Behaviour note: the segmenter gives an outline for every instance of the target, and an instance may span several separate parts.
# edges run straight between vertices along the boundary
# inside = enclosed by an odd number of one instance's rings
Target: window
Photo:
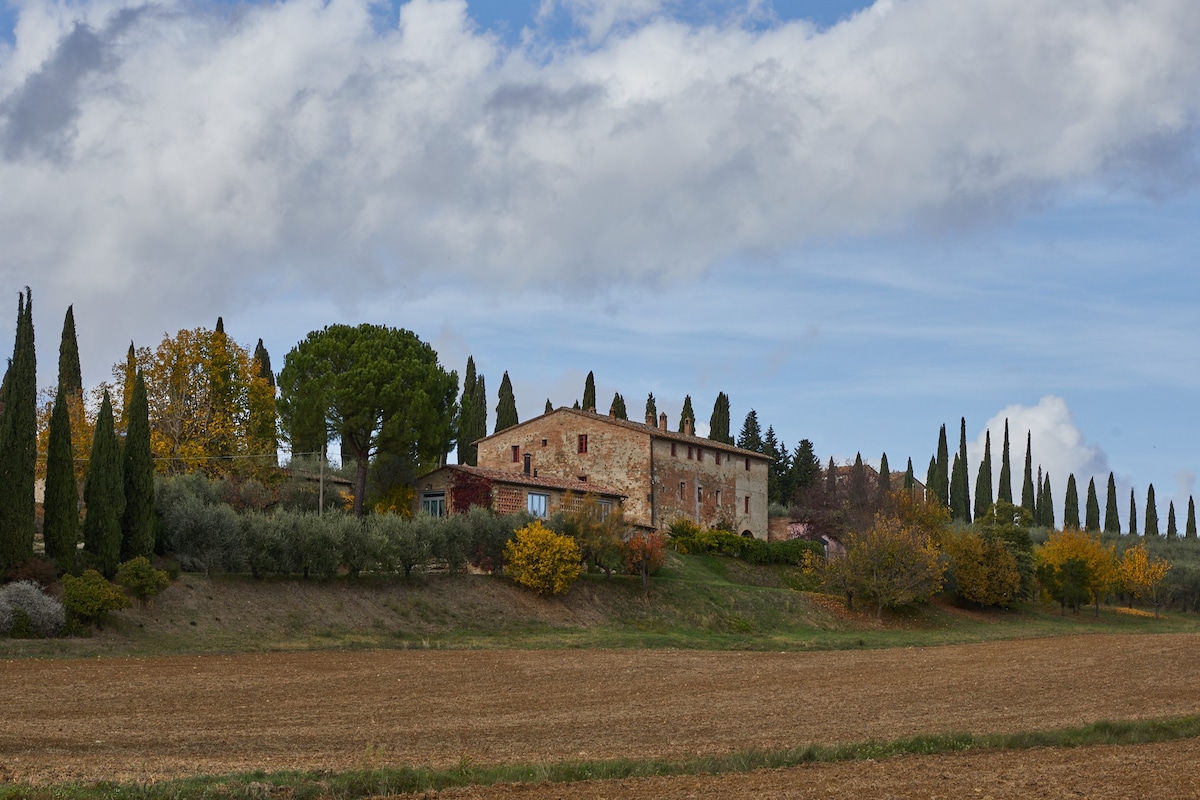
[[[588,477],[585,473],[584,475],[578,475],[577,477],[580,482],[587,483],[588,481]]]
[[[715,460],[716,465],[721,465],[722,461],[722,455],[720,451],[716,451],[714,454]]]
[[[750,470],[750,461],[748,457],[746,457],[744,461],[745,465],[745,470],[748,471]]]
[[[421,512],[429,516],[440,518],[445,516],[445,492],[439,492],[435,493],[426,493],[421,496]]]
[[[701,486],[697,486],[696,498],[697,502],[703,502],[703,491]]]
[[[578,437],[578,454],[586,454],[588,451],[588,434],[580,434]]]
[[[548,515],[549,495],[541,493],[529,492],[527,502],[527,509],[529,513],[538,518],[545,519]]]
[[[697,448],[697,460],[700,462],[704,461],[703,460],[703,452],[704,452],[702,448]]]
[[[548,439],[543,438],[541,441],[541,445],[543,448],[548,446]]]
[[[721,504],[721,490],[715,490],[715,502],[717,507],[719,508]]]
[[[679,487],[679,496],[680,500],[684,500],[686,495],[685,494],[685,482],[680,482]]]
[[[744,513],[749,515],[750,511],[750,496],[746,495],[744,499]]]
[[[672,442],[670,445],[670,453],[672,457],[676,457],[677,453],[676,452],[676,443]]]
[[[694,458],[694,447],[689,444],[687,458],[690,460]]]
[[[513,463],[520,463],[520,449],[519,445],[513,445],[511,448],[511,455]]]
[[[604,500],[599,502],[600,516],[602,521],[606,520],[611,512],[612,506],[611,501]]]

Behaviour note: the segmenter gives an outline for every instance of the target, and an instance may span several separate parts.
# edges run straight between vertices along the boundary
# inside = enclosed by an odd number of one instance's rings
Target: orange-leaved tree
[[[1124,551],[1118,566],[1118,572],[1121,585],[1129,595],[1131,605],[1133,598],[1140,598],[1150,601],[1154,607],[1156,619],[1159,615],[1159,609],[1166,598],[1165,576],[1172,566],[1167,560],[1150,557],[1143,543],[1139,543]]]
[[[650,576],[656,573],[665,564],[665,539],[659,532],[634,532],[621,543],[621,555],[624,566],[629,573],[640,575],[644,593],[649,591]]]

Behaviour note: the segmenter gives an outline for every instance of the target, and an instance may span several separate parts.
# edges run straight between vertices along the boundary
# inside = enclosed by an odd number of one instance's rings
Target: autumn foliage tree
[[[560,594],[566,592],[582,572],[581,555],[578,545],[572,537],[562,534],[557,534],[536,521],[514,532],[514,538],[508,542],[504,549],[505,569],[515,582],[541,595]]]
[[[621,542],[620,551],[623,564],[628,573],[640,576],[643,591],[648,592],[650,584],[650,577],[659,571],[665,563],[665,538],[657,532],[636,532]]]
[[[1098,617],[1100,600],[1118,579],[1114,546],[1104,546],[1098,535],[1075,530],[1050,533],[1047,541],[1038,551],[1038,576],[1044,588],[1064,609],[1068,604],[1077,609],[1082,595],[1092,600]]]
[[[1016,557],[1001,537],[981,535],[970,531],[962,531],[945,536],[943,548],[950,559],[956,594],[964,600],[983,606],[1008,606],[1021,594],[1021,578]]]
[[[1118,574],[1121,585],[1132,599],[1137,598],[1146,600],[1153,605],[1156,619],[1159,615],[1159,609],[1165,600],[1168,592],[1165,583],[1165,578],[1172,565],[1164,559],[1151,558],[1141,542],[1124,551],[1118,566]]]

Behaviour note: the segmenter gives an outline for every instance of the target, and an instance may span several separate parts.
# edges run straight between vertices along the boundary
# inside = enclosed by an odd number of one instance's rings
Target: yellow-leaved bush
[[[506,544],[504,551],[505,570],[515,582],[542,595],[560,594],[568,590],[582,572],[581,553],[577,544],[570,536],[556,534],[537,521],[516,531],[513,539]]]

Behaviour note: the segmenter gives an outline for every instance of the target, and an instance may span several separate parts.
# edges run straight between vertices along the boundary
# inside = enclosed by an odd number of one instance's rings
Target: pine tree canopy
[[[737,440],[737,447],[763,453],[763,439],[756,411],[751,408],[746,417],[743,426]]]

